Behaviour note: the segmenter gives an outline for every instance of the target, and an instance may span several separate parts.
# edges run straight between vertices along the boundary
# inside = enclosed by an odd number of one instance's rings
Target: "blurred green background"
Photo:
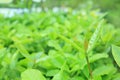
[[[67,9],[75,10],[79,10],[78,11],[82,9],[89,10],[98,9],[102,12],[106,12],[108,13],[106,17],[107,21],[111,23],[117,27],[119,27],[120,23],[119,21],[120,21],[119,15],[120,13],[120,0],[0,0],[0,8],[29,8],[27,9],[36,8],[41,8],[42,10],[43,11],[50,10],[57,7],[58,8],[62,8],[64,11],[67,7]]]

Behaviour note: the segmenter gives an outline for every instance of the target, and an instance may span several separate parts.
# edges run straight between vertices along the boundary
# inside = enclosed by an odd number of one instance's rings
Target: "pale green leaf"
[[[108,54],[106,53],[97,53],[99,54],[94,54],[94,55],[90,57],[90,61],[91,63],[97,60],[105,58],[108,58]]]
[[[76,77],[71,78],[71,80],[85,80],[83,78],[79,76],[74,76]]]
[[[45,78],[39,70],[33,69],[29,69],[25,70],[24,72],[22,72],[21,76],[22,80],[47,80]]]
[[[69,77],[65,72],[61,71],[55,75],[52,80],[69,80]]]
[[[52,76],[56,75],[59,71],[58,69],[53,69],[55,70],[48,70],[46,74],[46,76]]]
[[[115,60],[119,67],[120,67],[120,47],[113,45],[112,46],[112,54]]]
[[[109,66],[101,66],[97,68],[93,71],[93,75],[96,76],[100,76],[104,75],[109,74],[114,71],[115,71],[115,68],[113,66],[107,65]]]
[[[102,80],[102,77],[100,76],[94,76],[94,80]]]
[[[100,33],[102,26],[102,25],[104,21],[105,20],[101,20],[98,25],[90,40],[88,46],[87,53],[91,51],[92,50],[94,46],[97,41],[97,39]]]
[[[18,39],[19,38],[13,37],[12,40],[14,41],[15,45],[15,46],[19,51],[22,55],[28,59],[32,59],[31,58],[29,53],[23,45]]]

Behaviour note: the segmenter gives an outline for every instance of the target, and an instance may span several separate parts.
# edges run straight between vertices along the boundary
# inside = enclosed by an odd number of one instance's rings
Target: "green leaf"
[[[61,71],[55,75],[52,80],[69,80],[69,77],[65,72]]]
[[[120,73],[116,73],[118,74],[114,75],[112,79],[115,80],[120,80]]]
[[[97,41],[97,39],[100,33],[102,26],[103,22],[105,21],[103,20],[101,20],[98,25],[90,40],[88,46],[87,53],[88,53],[92,50],[94,46]]]
[[[58,68],[62,68],[60,67],[64,64],[65,60],[63,56],[59,55],[57,57],[57,55],[53,57],[51,57],[50,61],[52,65]]]
[[[100,54],[95,54],[88,59],[90,59],[90,63],[92,63],[100,59],[107,58],[109,56],[107,54],[103,53],[98,53]],[[84,65],[87,65],[87,62],[84,60],[83,60],[80,65],[81,65],[81,69],[82,69],[86,66]]]
[[[102,80],[101,76],[94,76],[94,80]]]
[[[53,77],[53,79],[51,80],[62,80],[63,76],[61,72],[57,74]]]
[[[75,48],[82,53],[84,52],[82,48],[79,46],[77,45],[79,44],[77,44],[71,40],[62,35],[58,34],[58,36],[66,42],[69,43]]]
[[[4,57],[6,52],[6,48],[2,48],[1,50],[0,48],[0,52],[1,56],[0,54],[0,61],[2,57],[3,59]]]
[[[90,63],[94,63],[94,62],[99,60],[100,59],[108,58],[108,55],[105,53],[97,53],[99,54],[95,54],[88,59],[90,59]],[[79,60],[79,64],[74,65],[71,70],[72,71],[76,71],[80,69],[83,70],[84,68],[87,64],[87,63],[85,59],[77,59]],[[74,62],[76,62],[75,59]]]
[[[93,75],[96,76],[100,76],[108,74],[110,74],[110,73],[115,71],[115,68],[114,67],[109,65],[107,66],[103,66],[105,65],[101,66],[97,68],[93,71]]]
[[[53,47],[58,50],[62,50],[58,43],[56,42],[58,41],[53,40],[49,40],[48,42],[48,46]]]
[[[13,69],[17,66],[16,65],[17,61],[18,51],[16,51],[11,58],[11,61],[10,68]]]
[[[46,74],[46,76],[52,76],[56,75],[59,71],[58,69],[53,69],[55,70],[48,70]]]
[[[83,80],[85,79],[80,76],[76,76],[70,79],[73,80]]]
[[[120,47],[113,45],[112,46],[112,54],[115,60],[119,67],[120,67]]]
[[[111,39],[112,41],[113,34],[114,36],[114,30],[115,32],[114,27],[114,26],[110,24],[104,25],[105,27],[102,28],[101,33],[101,38],[104,43],[109,42]]]
[[[94,54],[94,55],[90,57],[90,61],[91,63],[96,61],[97,60],[104,58],[108,58],[108,54],[106,53],[97,53],[99,54]]]
[[[22,72],[21,76],[22,80],[47,80],[45,78],[39,70],[33,69],[29,69],[25,70],[24,72]]]
[[[28,59],[31,59],[29,52],[28,52],[22,44],[23,43],[20,43],[18,39],[15,37],[13,37],[12,40],[14,41],[15,45],[15,46],[19,51],[22,55]]]

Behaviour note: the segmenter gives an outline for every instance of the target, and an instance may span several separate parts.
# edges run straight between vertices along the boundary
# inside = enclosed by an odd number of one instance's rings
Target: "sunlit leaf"
[[[112,54],[115,60],[119,67],[120,67],[120,47],[113,45],[112,46]]]
[[[90,40],[88,46],[87,53],[91,51],[89,50],[92,50],[95,44],[100,33],[101,27],[102,29],[102,25],[104,21],[105,20],[101,20],[98,24],[98,25]]]
[[[93,71],[93,75],[96,76],[101,76],[109,74],[114,71],[115,71],[115,68],[113,66],[107,65],[109,66],[102,66],[97,68]]]
[[[22,80],[47,80],[45,78],[39,70],[33,69],[29,69],[25,70],[24,72],[22,72],[21,76]]]
[[[65,72],[61,71],[55,75],[52,80],[69,80],[69,77]]]

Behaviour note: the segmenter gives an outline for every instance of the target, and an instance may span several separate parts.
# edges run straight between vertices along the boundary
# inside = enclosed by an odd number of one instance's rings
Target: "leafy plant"
[[[120,45],[119,40],[120,42],[119,36],[120,36],[119,32],[120,28],[115,28],[112,24],[105,22],[107,21],[103,19],[104,14],[96,14],[96,11],[90,11],[88,14],[85,10],[83,15],[83,12],[79,11],[74,13],[70,12],[66,13],[64,12],[60,12],[56,13],[49,11],[50,12],[33,13],[29,14],[17,15],[11,18],[5,18],[1,16],[0,21],[3,23],[0,23],[0,58],[0,80],[34,80],[32,79],[39,80],[90,80],[90,74],[92,75],[91,79],[96,80],[115,80],[120,79],[119,74],[120,76],[118,64],[119,66],[119,47]],[[112,49],[111,48],[111,44],[112,46],[113,44]]]

